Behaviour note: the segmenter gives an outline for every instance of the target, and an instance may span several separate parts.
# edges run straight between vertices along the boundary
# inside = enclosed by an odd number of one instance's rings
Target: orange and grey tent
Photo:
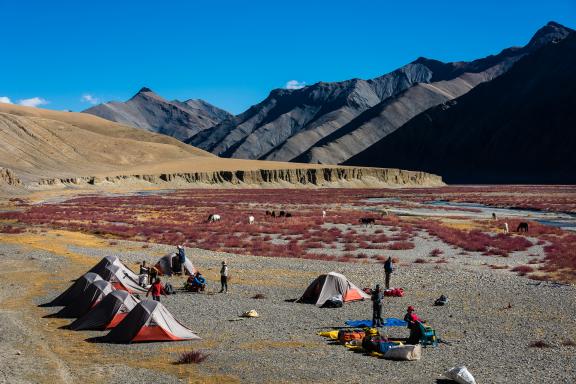
[[[121,262],[117,256],[106,256],[91,269],[88,271],[96,273],[101,276],[105,273],[105,268],[110,265],[115,265],[122,269],[125,274],[133,280],[137,282],[138,280],[138,275],[136,274],[125,265]]]
[[[313,304],[320,307],[327,301],[334,298],[337,298],[345,302],[368,299],[370,296],[364,292],[351,282],[343,275],[335,272],[330,272],[330,273],[322,275],[315,279],[308,287],[298,302]]]
[[[64,306],[68,305],[72,303],[87,289],[89,285],[96,281],[102,280],[101,276],[97,274],[92,272],[88,272],[79,278],[64,292],[49,303],[41,305],[46,307],[55,306]]]
[[[102,280],[97,280],[89,285],[85,291],[71,303],[50,317],[75,318],[85,315],[88,311],[108,294],[114,290],[110,282]]]
[[[127,315],[140,301],[125,290],[117,290],[108,294],[87,313],[70,324],[69,328],[73,330],[101,330],[113,328],[124,319]]]
[[[123,320],[105,336],[103,337],[103,341],[118,343],[146,342],[159,341],[170,341],[199,340],[200,338],[189,329],[179,323],[159,301],[144,300],[137,304]]]
[[[157,268],[160,275],[165,275],[170,276],[174,273],[172,267],[177,260],[178,259],[178,255],[174,253],[171,253],[164,256],[156,263],[155,267]],[[196,273],[196,270],[188,257],[186,257],[185,262],[183,268],[186,275],[192,275]]]
[[[111,264],[104,267],[99,273],[101,277],[105,280],[110,282],[115,289],[127,291],[130,293],[138,294],[137,293],[145,294],[147,290],[143,288],[127,274],[125,270],[117,265]]]

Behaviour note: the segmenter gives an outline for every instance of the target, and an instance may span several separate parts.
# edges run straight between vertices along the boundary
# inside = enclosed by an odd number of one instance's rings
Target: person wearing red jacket
[[[156,278],[156,279],[147,292],[146,297],[148,297],[150,293],[152,294],[152,298],[156,301],[160,301],[160,295],[162,295],[166,296],[166,294],[160,278]]]
[[[419,343],[421,338],[421,333],[420,324],[424,321],[415,313],[415,309],[412,305],[407,308],[407,312],[405,315],[403,320],[407,322],[407,326],[410,330],[410,335],[406,343],[414,345]]]

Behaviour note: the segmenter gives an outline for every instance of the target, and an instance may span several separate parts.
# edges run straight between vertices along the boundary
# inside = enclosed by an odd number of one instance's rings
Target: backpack
[[[164,287],[165,294],[168,295],[172,294],[176,294],[176,292],[173,287],[170,283],[166,283]]]

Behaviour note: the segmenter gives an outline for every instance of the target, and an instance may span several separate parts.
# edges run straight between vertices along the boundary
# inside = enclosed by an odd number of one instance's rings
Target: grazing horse
[[[279,213],[279,217],[285,217],[286,213],[285,211],[280,211]]]
[[[207,222],[207,223],[211,223],[214,222],[219,221],[221,220],[221,216],[218,214],[212,214],[208,217]]]
[[[326,211],[324,210],[322,210],[322,219],[325,219],[326,217]]]
[[[375,224],[375,219],[373,218],[360,218],[359,220],[360,224],[367,226],[369,225],[371,226]]]
[[[292,217],[292,214],[288,212],[286,212],[285,215],[286,218],[288,218]]]
[[[254,216],[250,215],[248,218],[248,223],[250,224],[254,224],[255,220]]]
[[[505,222],[504,225],[504,233],[507,234],[509,233],[509,226],[507,222]]]
[[[520,222],[517,228],[517,232],[528,232],[529,228],[528,223],[526,222]]]

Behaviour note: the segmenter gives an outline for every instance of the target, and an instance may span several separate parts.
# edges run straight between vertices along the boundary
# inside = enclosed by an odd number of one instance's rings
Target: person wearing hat
[[[420,343],[421,334],[420,325],[423,321],[415,312],[415,308],[412,306],[408,306],[407,311],[403,320],[407,322],[407,326],[410,330],[410,335],[407,341],[407,344],[412,344],[414,345]]]
[[[220,293],[224,292],[227,293],[228,287],[228,267],[226,261],[222,261],[222,266],[220,271],[221,281],[221,288]]]
[[[384,325],[384,321],[382,317],[382,306],[383,294],[378,283],[375,288],[372,292],[371,298],[373,305],[372,327],[380,327]]]
[[[178,245],[177,247],[178,251],[179,269],[179,273],[183,273],[183,270],[186,258],[185,255],[185,251],[182,245]]]

